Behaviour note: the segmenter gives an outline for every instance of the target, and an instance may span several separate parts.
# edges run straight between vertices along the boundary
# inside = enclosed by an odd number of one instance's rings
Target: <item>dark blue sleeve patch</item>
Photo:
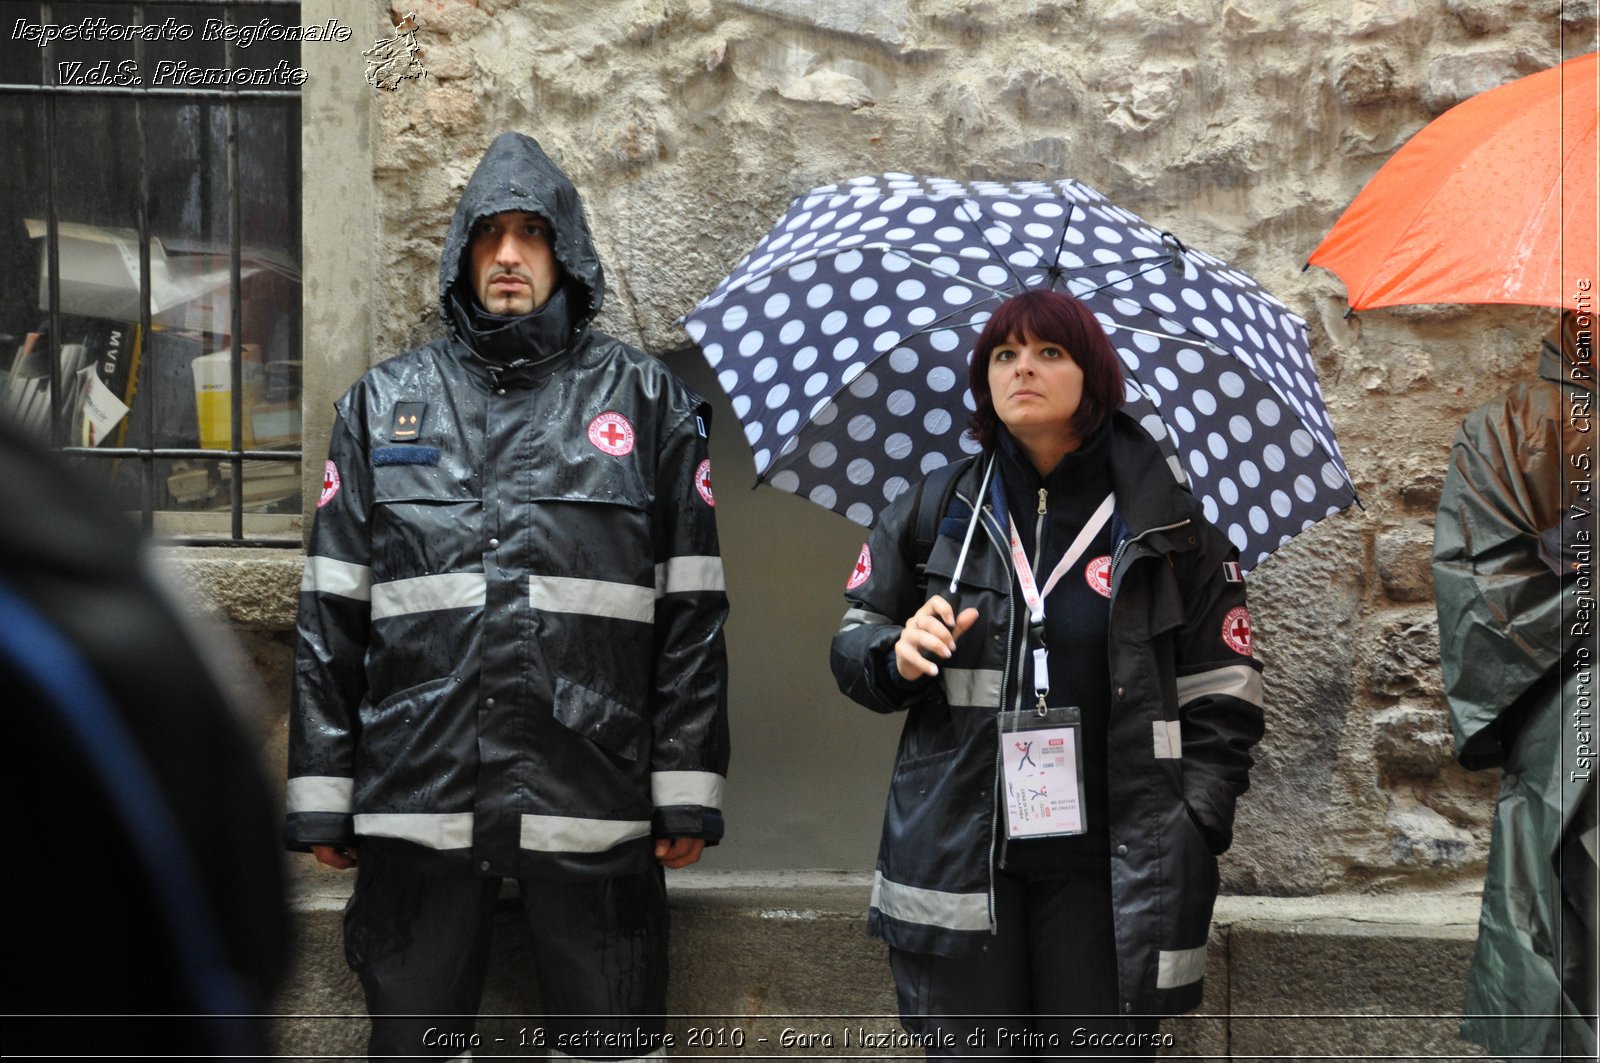
[[[375,448],[370,454],[373,466],[398,465],[410,464],[417,465],[438,465],[441,450],[435,447],[408,445]]]

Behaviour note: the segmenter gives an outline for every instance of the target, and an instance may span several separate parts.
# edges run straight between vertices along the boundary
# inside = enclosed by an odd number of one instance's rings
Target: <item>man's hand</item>
[[[353,846],[312,845],[311,850],[316,859],[323,864],[339,870],[347,870],[355,866],[358,861],[358,850]]]
[[[665,868],[678,869],[699,861],[705,847],[705,840],[696,838],[661,838],[655,842],[655,857]]]
[[[978,618],[977,609],[967,608],[957,616],[952,607],[944,598],[934,595],[907,621],[894,647],[896,666],[901,677],[908,681],[938,674],[938,668],[931,657],[950,658],[956,646],[956,640],[968,630]]]

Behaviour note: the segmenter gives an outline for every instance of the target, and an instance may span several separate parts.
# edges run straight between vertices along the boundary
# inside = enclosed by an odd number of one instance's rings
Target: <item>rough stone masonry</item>
[[[1343,285],[1327,272],[1301,269],[1309,253],[1381,162],[1430,119],[1467,96],[1595,48],[1595,4],[1546,0],[900,0],[406,0],[392,15],[415,11],[429,79],[377,101],[377,245],[396,261],[372,282],[382,307],[375,350],[390,353],[433,334],[437,237],[489,135],[509,127],[535,134],[563,163],[587,198],[614,294],[601,326],[658,353],[688,344],[675,322],[734,265],[797,193],[853,175],[901,170],[970,179],[1079,178],[1192,244],[1240,264],[1309,321],[1319,377],[1363,505],[1300,536],[1251,576],[1262,653],[1269,670],[1269,733],[1224,873],[1232,893],[1297,894],[1410,887],[1473,889],[1481,878],[1496,780],[1454,766],[1441,690],[1429,567],[1432,515],[1452,434],[1465,414],[1528,372],[1551,313],[1521,308],[1436,307],[1373,311],[1346,320]]]

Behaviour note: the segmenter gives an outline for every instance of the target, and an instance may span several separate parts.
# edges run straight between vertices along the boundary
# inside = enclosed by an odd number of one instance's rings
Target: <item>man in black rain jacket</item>
[[[439,295],[448,336],[376,365],[340,399],[302,588],[289,766],[287,844],[337,868],[360,865],[346,924],[346,954],[367,992],[374,1056],[457,1055],[472,1044],[495,900],[503,877],[517,879],[533,933],[548,1047],[586,1059],[662,1055],[667,919],[662,868],[688,865],[722,836],[721,796],[727,760],[723,626],[727,610],[710,483],[706,405],[658,361],[588,327],[603,300],[603,276],[575,187],[531,138],[507,132],[490,146],[458,204],[442,256]]]

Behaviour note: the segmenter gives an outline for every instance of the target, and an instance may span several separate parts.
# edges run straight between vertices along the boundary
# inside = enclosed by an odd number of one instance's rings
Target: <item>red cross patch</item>
[[[1251,655],[1253,639],[1251,619],[1247,607],[1239,606],[1229,611],[1222,624],[1222,638],[1226,645],[1236,653],[1246,656]]]
[[[1090,588],[1100,595],[1107,598],[1111,597],[1111,555],[1106,555],[1094,559],[1088,562],[1085,568],[1085,579]]]
[[[588,437],[592,444],[605,453],[619,457],[628,455],[634,449],[635,435],[634,428],[625,416],[619,413],[608,411],[600,414],[591,421],[587,430]]]
[[[868,544],[863,544],[856,564],[847,582],[846,589],[853,590],[865,583],[870,577],[872,569],[872,564]]]
[[[337,494],[341,485],[341,478],[334,462],[330,459],[325,462],[324,478],[321,492],[317,504],[319,509],[329,503]]]
[[[714,507],[715,503],[711,482],[710,469],[710,461],[707,457],[697,467],[694,478],[695,487],[700,496],[707,505]]]

